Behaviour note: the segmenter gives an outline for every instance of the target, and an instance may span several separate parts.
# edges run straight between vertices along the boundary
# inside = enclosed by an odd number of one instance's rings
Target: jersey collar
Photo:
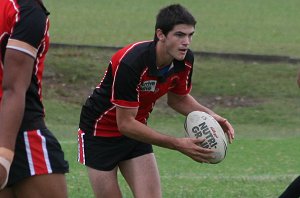
[[[149,51],[148,56],[146,60],[146,63],[149,69],[149,75],[151,76],[155,76],[159,78],[160,80],[164,81],[167,76],[164,77],[161,73],[160,75],[158,68],[157,70],[156,61],[156,44],[154,41],[150,43],[149,47]],[[175,59],[173,60],[174,68],[169,72],[168,76],[174,73],[177,73],[184,70],[185,66],[185,60],[181,61]]]

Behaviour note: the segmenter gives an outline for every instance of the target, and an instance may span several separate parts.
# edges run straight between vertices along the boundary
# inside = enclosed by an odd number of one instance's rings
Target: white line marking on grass
[[[58,141],[62,144],[77,144],[77,141]]]
[[[290,174],[272,175],[238,175],[234,176],[226,175],[192,175],[194,176],[188,175],[184,175],[166,176],[160,176],[163,178],[169,179],[173,178],[184,179],[203,179],[230,180],[235,180],[254,181],[271,181],[275,180],[284,179],[288,178],[288,179],[292,178],[296,178],[299,174],[295,173],[297,174]]]

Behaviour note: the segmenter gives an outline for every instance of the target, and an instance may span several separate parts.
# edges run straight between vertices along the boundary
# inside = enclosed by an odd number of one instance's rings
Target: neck
[[[156,47],[156,64],[157,68],[161,68],[163,67],[171,64],[174,58],[168,54],[168,53],[165,46],[163,42],[158,41]]]

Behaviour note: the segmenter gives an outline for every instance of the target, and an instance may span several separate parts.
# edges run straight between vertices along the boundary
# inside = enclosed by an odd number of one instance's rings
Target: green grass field
[[[229,146],[228,155],[222,163],[215,165],[201,164],[197,163],[177,152],[155,147],[155,151],[160,171],[164,197],[170,198],[177,197],[213,197],[269,198],[278,196],[285,188],[300,172],[299,148],[300,136],[299,116],[300,112],[299,100],[300,94],[296,84],[296,71],[300,68],[300,64],[286,64],[282,63],[272,64],[216,59],[209,59],[196,57],[192,94],[201,102],[230,120],[236,131],[236,141]],[[70,165],[70,172],[67,176],[69,194],[71,198],[93,197],[85,168],[76,162],[77,154],[77,129],[81,105],[101,78],[110,56],[114,51],[94,49],[68,49],[51,48],[46,64],[44,88],[44,100],[46,108],[48,126],[60,140]],[[166,107],[163,97],[150,118],[149,125],[162,132],[179,137],[183,135],[183,126],[184,118]],[[125,197],[132,197],[129,188],[120,176],[122,190]]]
[[[254,0],[250,1],[244,0],[232,0],[228,1],[216,0],[211,1],[199,0],[182,0],[180,3],[190,9],[198,22],[192,46],[194,50],[201,51],[261,54],[271,54],[286,55],[300,58],[300,28],[298,20],[300,16],[298,9],[300,6],[300,1],[296,0]],[[179,2],[172,0],[129,0],[125,1],[115,0],[111,1],[99,0],[88,0],[84,1],[74,0],[52,0],[45,2],[51,13],[50,17],[51,21],[51,34],[53,42],[96,45],[119,46],[138,40],[148,40],[153,38],[154,31],[155,17],[160,8],[169,4]]]
[[[247,62],[214,58],[195,57],[195,65],[192,94],[201,102],[228,119],[234,127],[236,132],[235,142],[229,146],[228,153],[225,160],[219,164],[213,165],[197,163],[177,152],[155,147],[155,151],[160,171],[164,198],[197,198],[201,197],[212,198],[276,198],[296,176],[300,174],[300,152],[299,148],[300,138],[300,108],[299,103],[300,93],[296,83],[296,74],[300,64]],[[298,20],[300,16],[298,9],[300,5],[299,0],[254,0],[250,1],[242,0],[220,1],[184,0],[179,2],[190,9],[198,22],[191,48],[195,51],[283,55],[300,58],[300,28]],[[89,198],[93,196],[85,168],[77,162],[77,132],[80,110],[82,104],[102,77],[109,60],[114,51],[97,49],[50,48],[46,64],[43,90],[47,124],[61,142],[70,166],[70,172],[67,176],[69,198]],[[153,39],[155,16],[161,7],[177,1],[153,0],[138,0],[118,1],[90,0],[84,1],[74,0],[52,1],[44,1],[51,13],[51,42],[59,43],[115,46],[119,47],[134,41]],[[167,108],[162,97],[149,120],[150,126],[164,133],[179,137],[183,136],[183,126],[184,118]],[[121,188],[125,197],[132,197],[130,190],[120,175]]]

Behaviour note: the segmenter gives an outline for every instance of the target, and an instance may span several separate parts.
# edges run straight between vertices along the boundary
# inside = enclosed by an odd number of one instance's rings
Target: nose
[[[191,42],[191,37],[189,36],[185,36],[183,42],[184,45],[189,45]]]

